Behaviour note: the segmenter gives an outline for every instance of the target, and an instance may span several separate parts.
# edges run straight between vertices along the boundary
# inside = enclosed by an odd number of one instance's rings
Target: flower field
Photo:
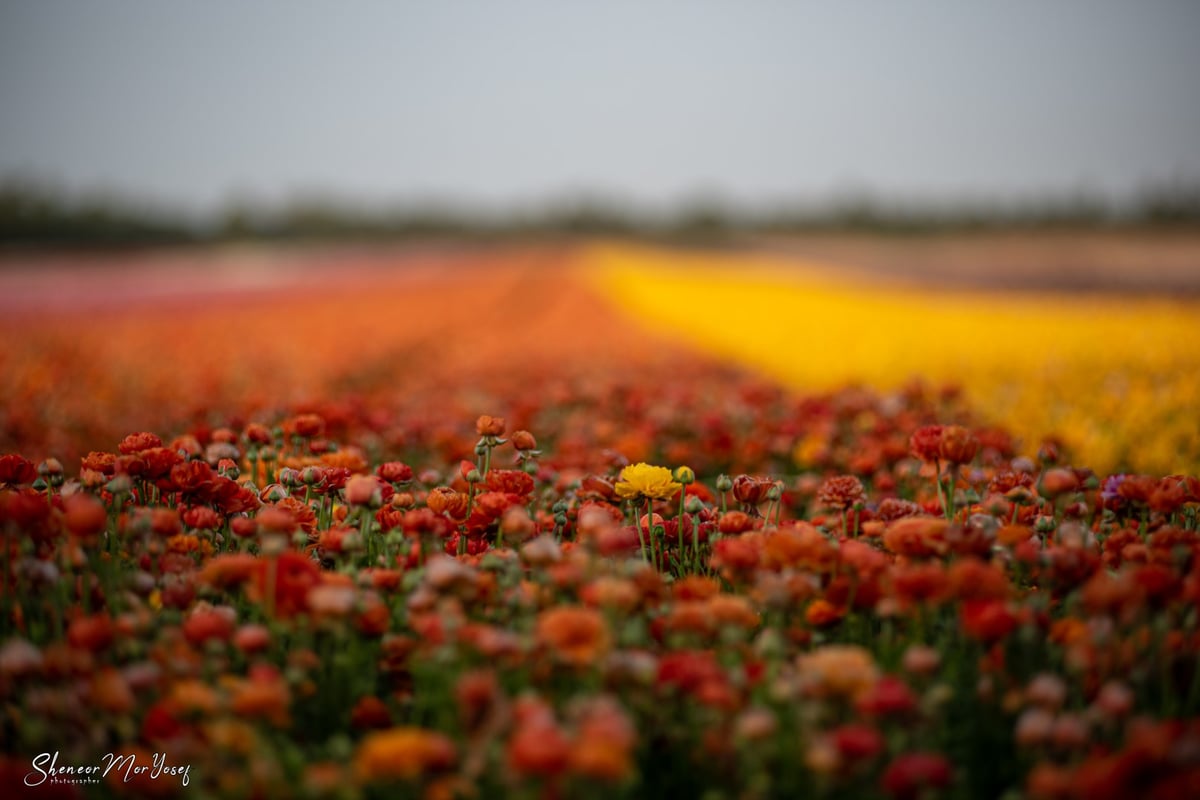
[[[1070,444],[1083,462],[1100,471],[1127,469],[1164,472],[1200,470],[1200,432],[1195,411],[1200,405],[1200,302],[1193,296],[1131,298],[1127,296],[1060,292],[943,290],[870,275],[841,276],[827,266],[760,257],[689,255],[649,249],[596,248],[588,255],[600,290],[659,328],[732,360],[748,363],[794,388],[834,388],[851,382],[896,389],[918,375],[936,383],[957,385],[978,410],[1030,443],[1054,434]]]
[[[994,295],[875,285],[766,259],[601,245],[545,247],[309,256],[220,279],[220,264],[185,259],[115,271],[70,265],[5,278],[0,355],[0,526],[4,539],[0,650],[0,784],[6,797],[572,798],[576,797],[1165,798],[1200,796],[1200,454],[1194,301]]]

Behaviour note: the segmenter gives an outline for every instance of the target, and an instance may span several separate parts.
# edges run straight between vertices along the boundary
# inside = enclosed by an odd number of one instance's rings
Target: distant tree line
[[[1200,227],[1200,182],[1179,181],[1152,186],[1130,202],[1116,204],[1087,192],[1023,203],[898,204],[881,202],[866,195],[816,206],[777,207],[767,211],[750,211],[712,200],[687,203],[671,213],[642,213],[620,203],[583,199],[547,204],[536,210],[488,213],[436,206],[366,209],[323,199],[298,200],[273,209],[233,204],[214,217],[198,220],[112,195],[68,197],[35,182],[0,182],[0,245],[68,245],[91,246],[159,245],[254,240],[384,240],[592,235],[718,240],[744,234],[799,234],[817,232],[929,233],[1025,228],[1112,227]]]

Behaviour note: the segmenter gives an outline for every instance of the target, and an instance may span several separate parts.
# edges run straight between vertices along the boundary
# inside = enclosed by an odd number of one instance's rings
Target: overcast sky
[[[855,187],[898,198],[1016,197],[1081,189],[1128,195],[1149,180],[1200,177],[1200,2],[697,2],[249,2],[76,2],[0,0],[0,176],[40,177],[72,190],[107,188],[196,210],[209,210],[232,198],[270,203],[302,191],[372,201],[435,198],[503,206],[587,192],[661,206],[701,192],[750,203],[823,198]]]

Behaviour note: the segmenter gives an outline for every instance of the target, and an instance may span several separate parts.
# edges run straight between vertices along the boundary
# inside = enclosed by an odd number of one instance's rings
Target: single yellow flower
[[[616,493],[622,498],[629,499],[640,497],[655,499],[669,499],[682,489],[682,484],[675,481],[671,470],[665,467],[654,466],[642,463],[624,467],[615,486]]]

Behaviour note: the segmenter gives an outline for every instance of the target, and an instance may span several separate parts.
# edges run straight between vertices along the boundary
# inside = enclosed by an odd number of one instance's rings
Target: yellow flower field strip
[[[755,367],[789,385],[805,388],[833,387],[853,381],[894,388],[916,376],[936,382],[958,382],[983,412],[1032,441],[1056,431],[1099,468],[1185,469],[1200,462],[1196,409],[1200,400],[1200,303],[1184,300],[1045,293],[946,291],[836,276],[830,267],[737,255],[681,253],[644,248],[599,246],[588,252],[589,275],[607,295],[655,330],[671,333],[714,354]]]

